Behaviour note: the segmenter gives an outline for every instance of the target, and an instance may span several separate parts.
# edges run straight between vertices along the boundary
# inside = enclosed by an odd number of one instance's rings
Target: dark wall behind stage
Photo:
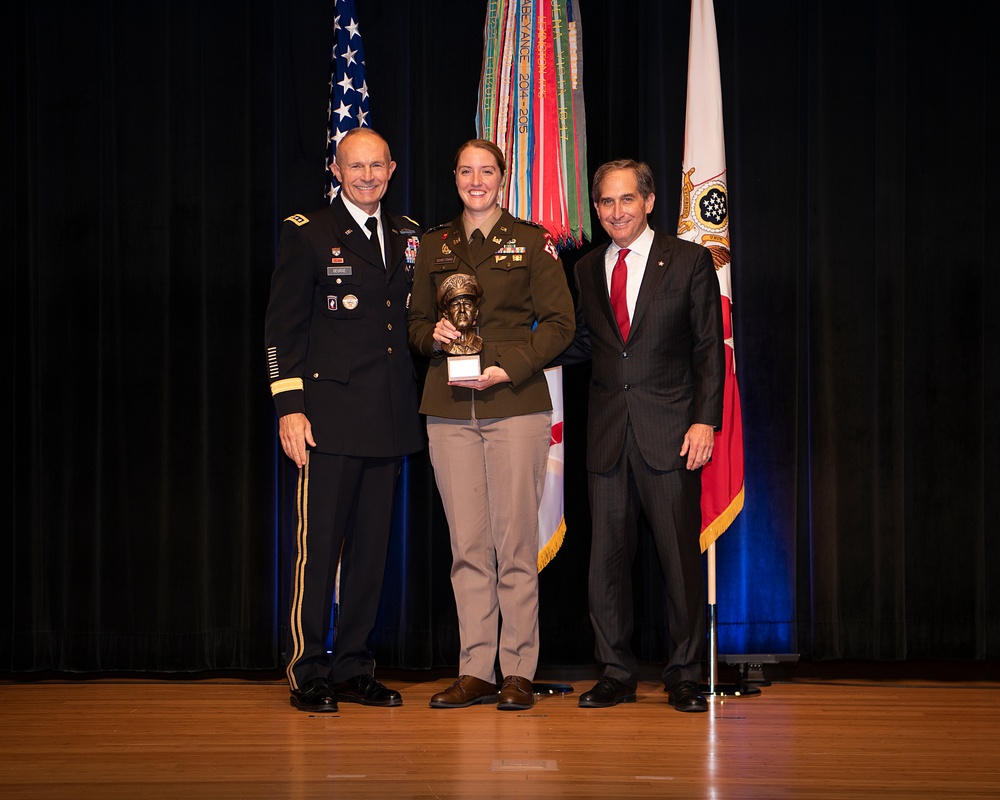
[[[11,524],[1,535],[0,672],[271,669],[279,664],[289,550],[289,465],[278,454],[262,344],[262,322],[280,219],[321,205],[333,0],[78,2],[17,2],[4,33],[8,194],[13,193],[13,258],[5,324],[13,414],[9,431]],[[746,457],[746,508],[718,543],[721,652],[795,652],[812,659],[1000,658],[1000,590],[997,396],[997,268],[988,253],[987,188],[994,184],[997,117],[989,47],[997,32],[995,4],[980,0],[949,11],[902,1],[830,3],[819,0],[716,0],[730,188],[737,366],[743,402]],[[433,4],[356,0],[367,59],[373,125],[387,136],[399,164],[387,202],[429,226],[452,217],[458,208],[449,166],[457,145],[474,134],[486,1],[446,0]],[[669,232],[677,226],[689,9],[686,1],[581,2],[589,166],[624,155],[649,161],[658,180],[653,225]],[[424,667],[458,662],[447,533],[425,455],[407,460],[375,647],[381,665]],[[541,577],[543,663],[588,664],[593,656],[585,586],[590,534],[583,469],[587,367],[565,370],[567,542]],[[663,658],[662,587],[648,547],[639,566],[636,644],[643,659]],[[595,221],[595,241],[563,253],[567,266],[605,238]]]

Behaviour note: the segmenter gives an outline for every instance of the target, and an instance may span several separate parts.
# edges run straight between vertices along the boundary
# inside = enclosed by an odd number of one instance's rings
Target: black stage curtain
[[[143,4],[20,0],[4,33],[15,256],[5,338],[12,345],[11,526],[3,536],[0,672],[268,670],[280,665],[290,543],[288,490],[295,479],[277,447],[262,345],[262,324],[280,219],[321,205],[333,0],[149,0]],[[988,304],[1000,286],[987,257],[987,190],[996,171],[987,153],[997,129],[988,46],[997,30],[995,5],[979,0],[947,12],[902,1],[830,4],[820,0],[717,0],[733,238],[736,350],[747,450],[746,509],[719,542],[720,630],[723,652],[796,652],[813,659],[999,658],[1000,654],[1000,558],[992,524],[998,517],[998,372],[987,357],[1000,329]],[[474,133],[486,2],[448,0],[433,4],[356,0],[366,54],[374,125],[388,137],[399,166],[386,202],[429,226],[453,217],[458,208],[450,170],[455,148]],[[653,225],[673,231],[679,206],[689,3],[581,1],[590,166],[624,155],[647,160],[658,178]],[[422,667],[456,663],[458,650],[446,528],[425,454],[407,459],[374,651],[383,666]],[[545,664],[585,664],[593,658],[585,588],[590,529],[583,464],[587,367],[565,370],[567,544],[542,574],[542,659]],[[663,658],[662,586],[647,545],[637,570],[637,646],[643,658]],[[595,241],[564,253],[567,266],[606,239],[594,219]]]

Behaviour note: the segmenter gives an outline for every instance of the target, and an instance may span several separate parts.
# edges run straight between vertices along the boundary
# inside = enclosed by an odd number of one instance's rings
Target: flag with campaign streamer
[[[500,203],[515,216],[543,225],[560,247],[579,245],[591,235],[587,177],[585,115],[583,92],[582,36],[578,0],[489,0],[484,33],[484,58],[481,76],[477,128],[480,137],[495,142],[507,160],[507,177]]]
[[[326,196],[329,202],[333,201],[339,191],[339,183],[329,168],[335,162],[337,144],[349,130],[356,127],[370,127],[368,90],[366,81],[364,52],[353,0],[335,0],[334,42],[331,50],[327,135],[326,166]]]
[[[725,342],[726,372],[722,430],[716,433],[712,459],[702,470],[702,527],[700,541],[702,551],[706,551],[729,526],[744,506],[744,472],[742,418],[736,373],[733,331],[729,216],[720,70],[713,0],[692,0],[681,202],[678,229],[679,237],[704,245],[711,251],[720,285]]]
[[[489,0],[484,33],[484,53],[476,123],[479,137],[494,142],[505,156],[507,169],[501,204],[514,216],[542,225],[559,247],[577,246],[591,236],[586,155],[586,135],[583,90],[582,35],[578,0]],[[557,553],[565,537],[562,367],[545,370],[553,407],[553,416],[545,487],[539,512],[539,541],[538,570],[543,569]]]

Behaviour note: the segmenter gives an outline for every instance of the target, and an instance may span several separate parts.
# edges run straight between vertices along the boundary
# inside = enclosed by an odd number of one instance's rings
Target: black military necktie
[[[371,231],[371,241],[378,256],[379,261],[385,266],[384,258],[382,252],[379,240],[378,229],[378,219],[373,216],[367,219],[366,226]]]

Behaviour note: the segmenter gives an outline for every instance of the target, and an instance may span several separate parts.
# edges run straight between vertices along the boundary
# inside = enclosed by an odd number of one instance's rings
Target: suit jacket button
[[[631,387],[630,384],[625,384],[623,388],[624,388],[624,391],[629,391]]]
[[[627,351],[623,351],[622,356],[624,359],[628,359],[629,358],[629,354]]]

